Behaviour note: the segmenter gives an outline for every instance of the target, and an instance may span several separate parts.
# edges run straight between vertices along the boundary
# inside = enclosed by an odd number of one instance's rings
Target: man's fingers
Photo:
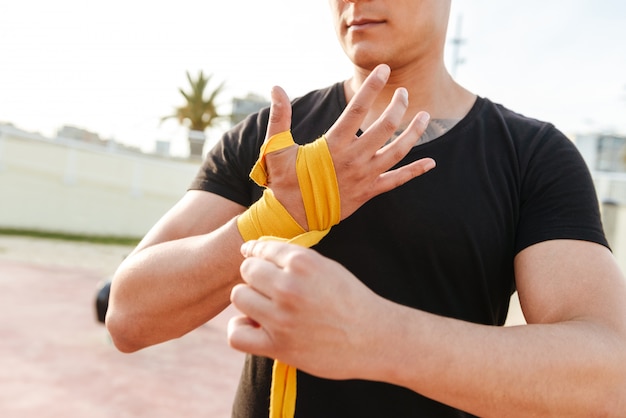
[[[273,312],[273,306],[271,300],[250,286],[242,284],[237,284],[231,291],[230,299],[233,304],[240,312],[259,323],[264,323]]]
[[[270,340],[265,330],[258,325],[255,321],[246,316],[238,316],[230,319],[228,324],[227,333],[228,342],[231,347],[237,350],[258,355],[263,355],[270,344]]]
[[[382,147],[397,130],[408,107],[408,91],[404,88],[400,88],[396,90],[392,99],[383,113],[360,137],[367,143],[368,152],[375,152]]]
[[[390,73],[390,69],[387,65],[381,64],[374,69],[366,79],[361,87],[350,101],[342,114],[329,130],[326,136],[329,141],[337,139],[353,139],[357,132],[361,127],[362,123],[379,93],[381,92],[389,77]]]
[[[381,148],[377,151],[376,160],[377,158],[376,167],[381,173],[388,170],[404,158],[417,142],[426,130],[430,117],[427,112],[422,111],[417,114],[402,134],[392,142]]]
[[[247,258],[259,258],[267,261],[282,269],[293,263],[293,259],[295,255],[294,250],[298,246],[283,241],[273,240],[253,240],[244,243],[241,247],[241,254]]]
[[[242,278],[247,284],[266,297],[270,299],[274,299],[275,295],[274,289],[276,285],[276,281],[282,278],[281,274],[282,272],[278,266],[272,262],[258,257],[244,259],[240,267],[240,271]]]
[[[381,174],[378,179],[375,186],[372,190],[372,196],[374,196],[391,190],[435,168],[436,164],[432,158],[423,158],[412,163],[394,170]]]
[[[272,136],[281,132],[290,130],[291,126],[291,122],[292,110],[289,98],[286,93],[282,88],[276,86],[271,89],[271,102],[269,120],[266,136],[266,141]]]

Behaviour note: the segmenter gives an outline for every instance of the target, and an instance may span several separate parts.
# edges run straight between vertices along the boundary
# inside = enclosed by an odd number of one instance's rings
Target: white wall
[[[128,237],[142,237],[155,222],[183,195],[198,169],[199,163],[173,160],[144,155],[126,154],[114,149],[108,150],[77,141],[52,140],[33,134],[27,134],[11,127],[0,125],[0,228],[10,228],[80,234]],[[614,252],[622,269],[626,272],[626,174],[596,173],[595,180],[600,201],[611,200],[619,204],[603,211],[605,227]]]
[[[28,134],[7,126],[0,126],[0,228],[10,228],[80,234],[128,237],[141,237],[184,193],[198,169],[198,162],[192,163],[105,149],[76,141],[51,140],[34,134]]]
[[[608,241],[615,256],[622,271],[626,274],[626,205],[622,204],[614,207],[603,207],[603,221]]]

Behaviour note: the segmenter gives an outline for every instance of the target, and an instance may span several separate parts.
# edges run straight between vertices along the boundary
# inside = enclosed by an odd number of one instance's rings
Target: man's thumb
[[[271,103],[268,128],[266,136],[266,140],[278,133],[290,130],[291,126],[291,118],[292,112],[290,100],[286,93],[282,88],[276,86],[271,89]]]

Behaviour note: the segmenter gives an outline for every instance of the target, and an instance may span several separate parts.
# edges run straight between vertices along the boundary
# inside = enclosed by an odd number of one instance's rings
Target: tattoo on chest
[[[425,131],[422,135],[418,140],[414,146],[422,145],[442,136],[458,123],[461,119],[431,119]],[[392,136],[387,143],[388,143],[394,140],[400,135],[401,135],[405,128],[402,128],[395,132]]]

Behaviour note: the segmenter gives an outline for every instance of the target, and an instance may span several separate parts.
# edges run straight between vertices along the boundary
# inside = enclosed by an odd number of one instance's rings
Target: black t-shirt
[[[518,252],[535,243],[555,239],[587,240],[608,246],[603,233],[595,191],[586,165],[572,142],[551,125],[521,116],[483,98],[478,98],[468,115],[444,135],[428,143],[413,148],[399,165],[431,156],[438,163],[435,169],[391,191],[375,197],[338,225],[314,248],[320,253],[341,263],[376,293],[390,300],[435,314],[488,325],[502,325],[506,319],[510,297],[515,289],[513,259]],[[299,371],[296,417],[460,417],[469,415],[435,402],[407,389],[383,383],[354,380],[336,381],[317,378]],[[213,192],[246,206],[257,200],[263,191],[247,177],[264,140],[268,114],[267,108],[247,119],[225,135],[222,140],[209,154],[191,188]],[[326,89],[315,91],[293,101],[292,133],[296,142],[305,143],[316,139],[332,125],[346,106],[342,85],[338,83]],[[267,417],[272,360],[248,356],[233,411],[235,417]]]

